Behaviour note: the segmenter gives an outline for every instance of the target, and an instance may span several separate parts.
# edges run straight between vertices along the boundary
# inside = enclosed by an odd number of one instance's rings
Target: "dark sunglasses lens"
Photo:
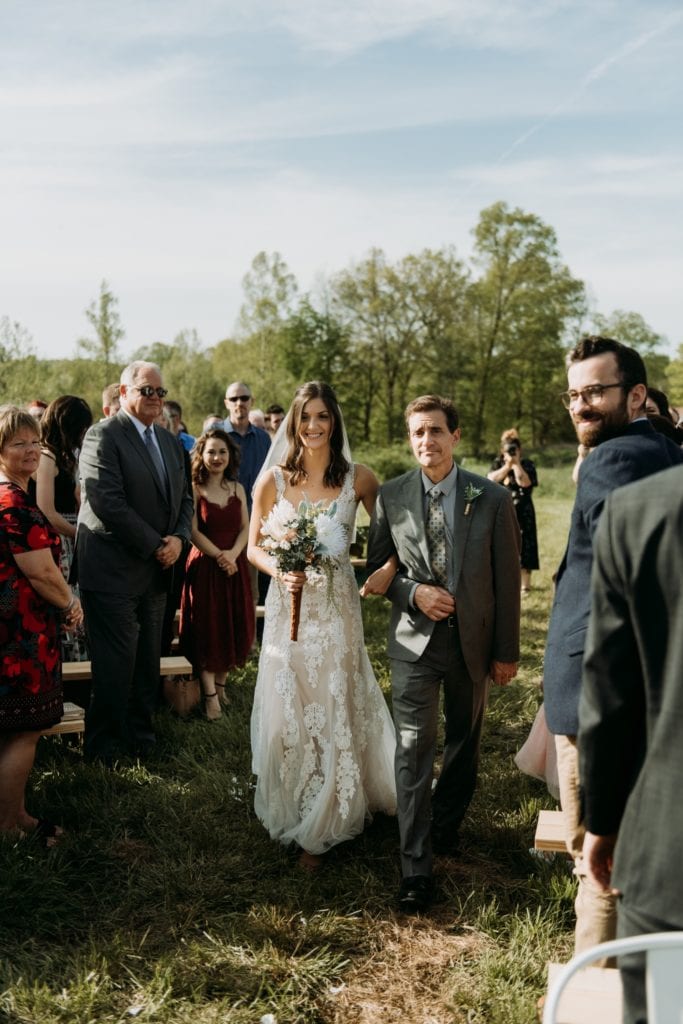
[[[149,398],[156,396],[163,399],[168,393],[166,389],[160,387],[155,389],[152,385],[147,385],[141,387],[138,389],[143,396]]]

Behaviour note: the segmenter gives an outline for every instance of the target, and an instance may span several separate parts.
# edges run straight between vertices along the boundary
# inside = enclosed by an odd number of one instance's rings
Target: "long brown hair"
[[[204,486],[208,479],[209,473],[203,461],[203,455],[205,447],[208,441],[215,438],[225,443],[229,453],[229,461],[222,476],[224,481],[236,481],[238,477],[238,471],[240,459],[240,450],[237,443],[233,441],[225,430],[218,428],[207,430],[197,439],[191,453],[191,471],[192,481],[194,485]]]
[[[342,426],[342,414],[335,394],[331,386],[321,381],[310,381],[299,387],[296,392],[290,408],[287,426],[288,451],[284,463],[284,468],[290,472],[290,483],[295,486],[308,478],[308,474],[304,466],[304,448],[300,436],[304,407],[311,399],[321,399],[332,419],[330,438],[330,461],[325,471],[323,481],[326,487],[340,487],[350,467],[343,453],[344,436]]]
[[[74,451],[80,447],[86,431],[92,424],[92,414],[88,403],[82,398],[71,395],[64,395],[50,402],[40,422],[41,439],[43,447],[54,457],[57,468],[73,474],[76,468],[76,458]]]

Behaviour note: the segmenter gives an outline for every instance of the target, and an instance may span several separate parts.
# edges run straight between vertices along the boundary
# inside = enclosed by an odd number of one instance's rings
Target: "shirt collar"
[[[132,422],[136,428],[140,436],[144,438],[144,434],[147,428],[147,425],[143,423],[135,416],[122,406],[121,410]],[[155,436],[154,428],[154,424],[151,424],[152,435]]]
[[[244,435],[240,434],[232,424],[228,416],[225,421],[225,429],[227,433],[235,433],[241,437],[245,436],[249,434],[255,433],[255,428],[250,422],[248,428]]]
[[[421,473],[422,483],[426,496],[431,491],[438,488],[439,492],[444,495],[449,495],[455,486],[457,479],[457,465],[454,463],[451,470],[447,476],[436,484],[431,481],[422,470]]]

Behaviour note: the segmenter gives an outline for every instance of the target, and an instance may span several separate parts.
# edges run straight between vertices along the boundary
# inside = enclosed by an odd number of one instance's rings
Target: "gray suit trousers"
[[[431,830],[443,841],[455,843],[458,829],[475,790],[481,736],[489,683],[488,677],[476,683],[470,677],[463,659],[455,616],[436,625],[427,647],[420,659],[413,662],[391,659],[393,713],[397,736],[395,763],[401,848],[402,876],[429,875],[432,870]],[[432,798],[433,767],[437,744],[440,686],[443,682],[445,727],[442,770]]]

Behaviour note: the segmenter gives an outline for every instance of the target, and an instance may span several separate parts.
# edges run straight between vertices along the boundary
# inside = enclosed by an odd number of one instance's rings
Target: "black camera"
[[[519,451],[519,444],[513,441],[505,444],[504,448],[504,452],[512,456],[516,455]]]

